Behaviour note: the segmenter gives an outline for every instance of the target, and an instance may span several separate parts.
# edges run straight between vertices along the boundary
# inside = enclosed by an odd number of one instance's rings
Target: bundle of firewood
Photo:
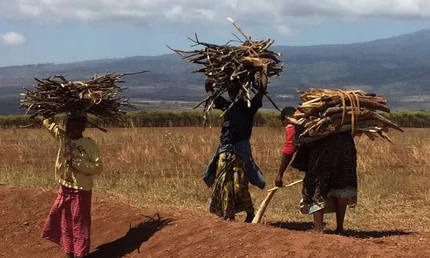
[[[228,18],[244,37],[244,42],[237,37],[241,44],[240,46],[229,45],[230,41],[224,45],[219,45],[201,42],[196,35],[196,39],[189,39],[195,43],[195,46],[202,46],[205,48],[197,50],[186,51],[169,48],[181,56],[185,61],[205,66],[192,72],[195,73],[205,73],[207,83],[205,87],[208,96],[195,106],[196,108],[205,102],[205,113],[207,114],[211,109],[216,98],[226,92],[231,88],[237,87],[239,93],[233,102],[232,105],[242,98],[246,100],[250,106],[251,93],[260,89],[262,69],[263,65],[267,63],[267,76],[279,75],[283,69],[283,63],[276,58],[282,54],[273,52],[268,50],[270,46],[275,42],[271,39],[255,41],[249,37],[229,18]],[[270,98],[266,95],[271,102],[276,106]]]
[[[69,81],[63,75],[40,79],[36,79],[35,91],[31,91],[25,88],[26,92],[21,94],[21,103],[20,108],[27,108],[27,113],[32,118],[38,117],[43,118],[50,118],[59,114],[69,114],[78,110],[81,110],[93,115],[105,121],[121,121],[124,111],[120,110],[121,106],[138,109],[130,103],[128,99],[116,96],[126,88],[117,87],[116,83],[121,83],[120,79],[125,75],[140,74],[148,71],[142,71],[144,72],[119,74],[111,73],[107,73],[101,76],[95,75],[91,80],[85,81]]]
[[[390,138],[386,134],[390,128],[403,132],[400,127],[383,116],[378,111],[390,113],[390,109],[386,104],[386,100],[373,94],[358,90],[338,90],[318,89],[312,88],[305,92],[299,91],[301,99],[304,103],[297,108],[299,112],[288,118],[288,122],[296,126],[297,135],[296,140],[297,143],[305,143],[320,139],[328,135],[339,132],[351,131],[356,136],[360,136],[364,134],[372,140],[376,139],[378,135],[383,138],[391,142]]]

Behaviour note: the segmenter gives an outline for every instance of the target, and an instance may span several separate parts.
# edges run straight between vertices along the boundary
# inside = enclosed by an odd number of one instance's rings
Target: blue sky
[[[53,62],[57,63],[105,58],[118,58],[139,55],[156,55],[170,53],[165,44],[175,48],[188,49],[191,43],[187,38],[197,33],[202,41],[222,44],[233,37],[230,33],[238,33],[226,18],[231,16],[244,31],[255,39],[272,38],[276,40],[276,45],[306,45],[348,43],[360,42],[389,37],[430,28],[430,0],[270,0],[265,2],[260,0],[174,0],[120,0],[0,0],[0,66]]]

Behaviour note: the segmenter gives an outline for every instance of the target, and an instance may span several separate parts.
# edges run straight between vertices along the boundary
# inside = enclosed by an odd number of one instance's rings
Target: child
[[[67,257],[71,258],[76,257],[82,257],[88,254],[90,249],[91,205],[91,201],[93,182],[93,176],[102,173],[103,166],[98,147],[91,138],[85,137],[82,134],[86,128],[87,115],[83,112],[78,112],[68,116],[66,124],[65,131],[59,128],[52,118],[43,120],[43,124],[54,138],[59,141],[60,145],[55,168],[55,177],[58,181],[60,186],[56,200],[45,223],[42,234],[43,238],[55,242],[63,247]]]

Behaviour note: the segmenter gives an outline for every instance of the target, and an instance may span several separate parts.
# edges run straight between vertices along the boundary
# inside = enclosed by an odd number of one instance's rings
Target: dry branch
[[[253,223],[260,223],[263,217],[267,207],[273,197],[276,192],[280,187],[275,187],[273,188],[268,190],[269,193],[268,194],[261,204],[252,222]],[[297,184],[303,182],[303,180],[299,180],[290,184],[282,186],[283,187],[289,187]]]
[[[237,102],[241,98],[250,103],[250,95],[253,89],[260,90],[261,84],[261,76],[263,65],[267,64],[267,76],[271,77],[275,75],[279,75],[283,70],[283,63],[277,57],[282,55],[268,50],[275,41],[271,39],[256,41],[250,39],[232,19],[228,18],[245,39],[240,46],[234,46],[229,44],[231,41],[223,45],[212,44],[203,42],[195,35],[195,39],[189,39],[197,46],[202,46],[203,49],[188,51],[174,49],[168,46],[167,47],[178,54],[187,62],[203,65],[204,67],[193,71],[193,73],[205,73],[207,83],[205,87],[208,96],[195,106],[196,108],[205,102],[205,118],[212,108],[214,99],[230,89],[234,88],[238,88],[239,92],[238,98],[234,100],[233,104]],[[270,98],[266,96],[279,111],[279,109]]]
[[[368,93],[358,90],[352,91],[320,89],[311,88],[307,91],[298,91],[301,94],[300,99],[305,102],[297,108],[299,112],[288,118],[288,122],[299,127],[300,129],[295,142],[300,144],[317,140],[333,133],[351,131],[353,135],[360,135],[365,134],[372,140],[379,136],[391,142],[389,138],[385,133],[391,128],[403,132],[400,127],[377,112],[378,111],[389,113],[390,109],[386,104],[386,100],[373,93]]]
[[[50,118],[58,114],[74,112],[78,110],[82,110],[99,118],[105,121],[122,121],[122,117],[125,112],[120,110],[120,106],[139,109],[128,101],[130,100],[116,96],[125,89],[116,85],[123,76],[139,74],[144,73],[149,71],[141,71],[143,72],[121,74],[109,73],[100,76],[94,75],[92,79],[88,81],[69,81],[63,75],[40,79],[36,78],[35,92],[25,88],[26,92],[21,94],[21,101],[20,108],[27,108],[26,114],[29,114],[31,118],[39,117],[44,118]]]

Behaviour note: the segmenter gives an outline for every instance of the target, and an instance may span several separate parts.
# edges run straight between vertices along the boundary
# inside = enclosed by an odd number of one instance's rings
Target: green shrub
[[[122,123],[117,122],[113,123],[107,123],[92,115],[89,116],[90,122],[99,126],[108,128],[111,127],[188,127],[203,126],[203,112],[199,111],[175,111],[157,110],[155,111],[142,111],[130,112],[126,114]],[[383,115],[402,127],[417,127],[421,128],[430,127],[430,112],[418,111],[401,111]],[[21,127],[36,128],[40,127],[42,123],[35,123],[35,120],[30,120],[28,116],[0,116],[0,128],[17,128]],[[256,114],[254,121],[254,126],[260,126],[279,127],[281,124],[278,111],[261,111]],[[208,118],[207,126],[220,126],[222,122],[221,111],[212,111]],[[54,119],[58,122],[62,122],[66,116],[59,116]]]

